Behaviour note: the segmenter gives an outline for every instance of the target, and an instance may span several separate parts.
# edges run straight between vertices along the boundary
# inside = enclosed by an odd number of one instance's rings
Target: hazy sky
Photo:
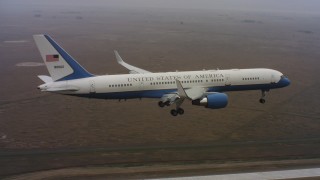
[[[14,4],[18,6],[20,2],[20,4],[24,4],[28,3],[29,5],[50,4],[54,7],[59,5],[60,6],[71,6],[75,7],[80,6],[89,6],[93,7],[95,6],[99,7],[130,8],[130,7],[135,8],[139,7],[144,8],[167,8],[190,9],[201,9],[240,10],[250,11],[281,12],[290,12],[311,14],[318,14],[320,9],[320,0],[54,0],[56,1],[48,0],[0,0],[0,6],[5,7],[6,5],[10,5]]]
[[[188,9],[186,8],[195,9],[238,9],[242,10],[275,11],[300,12],[305,12],[307,13],[312,12],[317,13],[320,9],[320,0],[110,0],[109,3],[113,5],[120,6],[128,6],[135,7],[139,6],[144,7],[154,7],[177,8],[181,8]],[[107,2],[102,0],[99,2]]]

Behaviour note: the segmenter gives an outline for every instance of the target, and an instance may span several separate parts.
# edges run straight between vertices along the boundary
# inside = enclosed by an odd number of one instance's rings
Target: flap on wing
[[[176,80],[177,88],[179,96],[183,98],[188,98],[188,96],[183,87],[182,86],[181,82],[177,79]]]
[[[116,58],[118,63],[128,69],[130,74],[139,74],[152,73],[150,72],[145,70],[131,65],[123,61],[123,60],[117,51],[114,51]]]
[[[207,89],[208,88],[198,87],[193,87],[189,89],[186,89],[185,91],[186,93],[191,100],[194,100],[202,98],[205,93],[206,93]]]

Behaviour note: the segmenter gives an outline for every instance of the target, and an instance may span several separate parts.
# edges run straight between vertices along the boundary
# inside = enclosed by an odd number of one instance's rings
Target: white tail
[[[39,50],[43,60],[46,66],[53,81],[69,80],[76,79],[84,78],[94,76],[87,71],[74,59],[65,51],[51,38],[47,35],[33,35],[34,39]]]

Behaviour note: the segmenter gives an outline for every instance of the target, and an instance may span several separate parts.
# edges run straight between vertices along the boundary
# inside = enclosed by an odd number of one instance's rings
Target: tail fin
[[[33,35],[34,39],[39,50],[43,60],[46,66],[53,81],[57,81],[77,79],[89,77],[90,77],[94,76],[87,71],[74,59],[65,51],[52,39],[47,35]]]

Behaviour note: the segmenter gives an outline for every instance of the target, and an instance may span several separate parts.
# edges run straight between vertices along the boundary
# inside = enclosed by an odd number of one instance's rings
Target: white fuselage
[[[45,92],[45,89],[50,87],[71,88],[79,89],[76,91],[63,91],[58,93],[66,94],[83,95],[91,94],[92,96],[95,94],[105,94],[100,98],[113,99],[142,98],[144,97],[149,98],[160,98],[164,94],[168,92],[172,92],[177,90],[176,79],[179,80],[185,89],[193,87],[199,87],[208,88],[208,91],[215,91],[215,92],[239,90],[257,90],[255,89],[267,90],[280,87],[276,85],[280,80],[283,74],[278,71],[270,69],[264,69],[241,69],[219,70],[188,71],[180,72],[151,73],[141,74],[132,74],[110,75],[97,76],[86,78],[64,81],[58,81],[48,84],[44,84],[48,87],[42,88]],[[136,95],[130,94],[131,92]]]

